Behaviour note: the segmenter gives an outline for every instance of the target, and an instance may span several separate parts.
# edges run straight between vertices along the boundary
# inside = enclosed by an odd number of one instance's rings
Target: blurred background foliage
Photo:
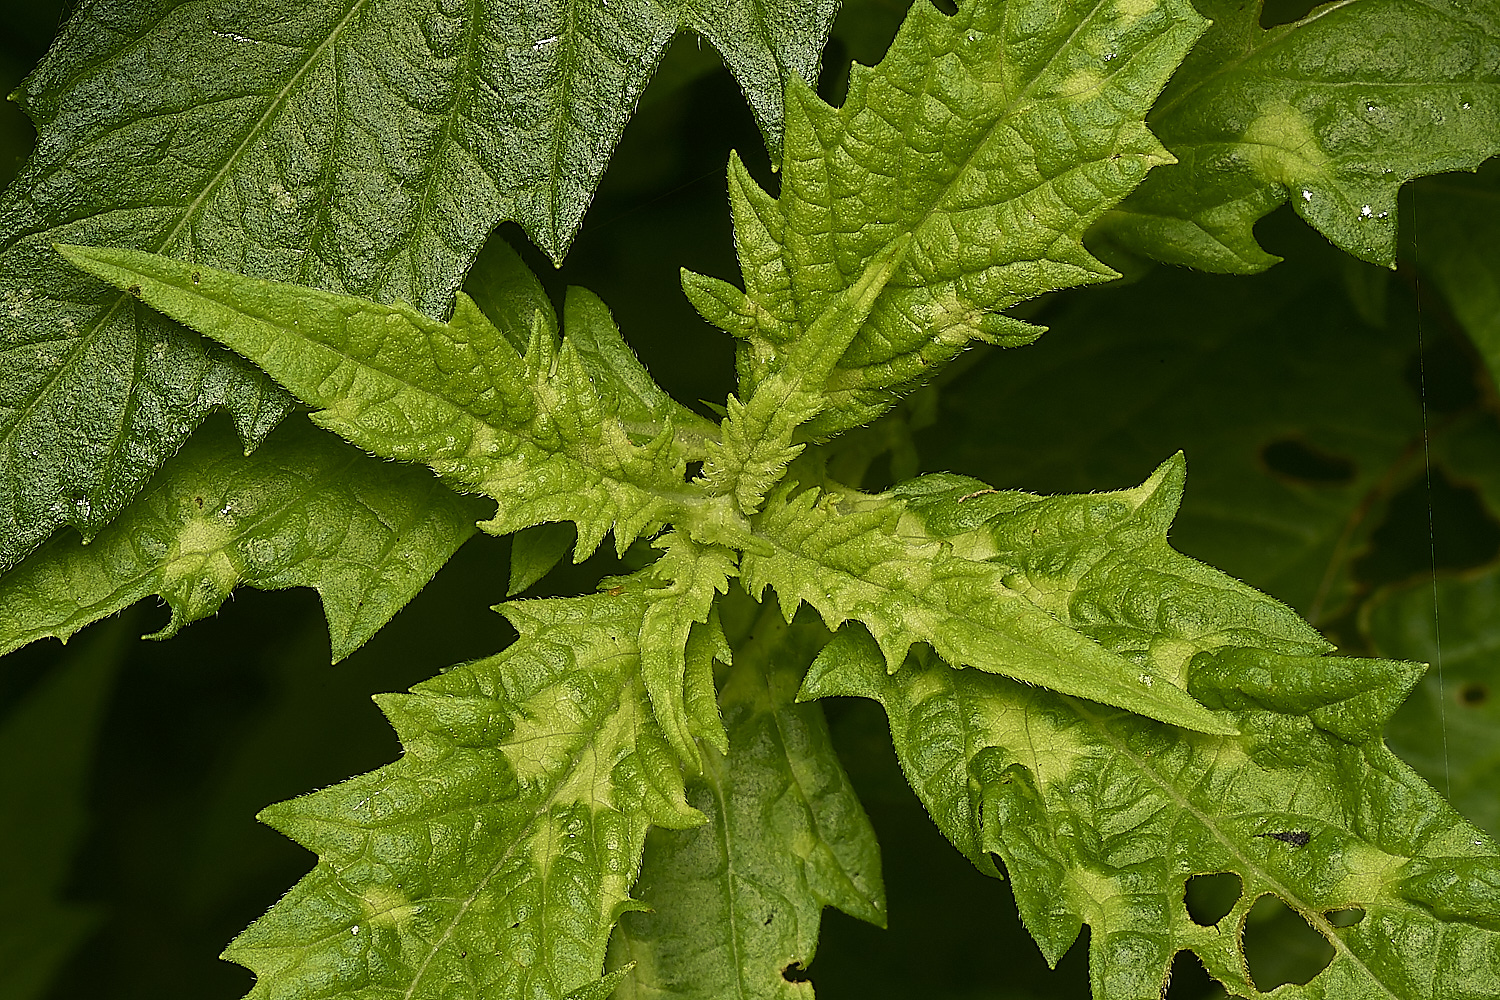
[[[1500,404],[1492,372],[1500,371],[1500,169],[1426,179],[1403,192],[1403,264],[1392,273],[1344,257],[1285,210],[1265,220],[1258,234],[1286,262],[1255,278],[1227,278],[1116,260],[1126,280],[1039,302],[1032,317],[1051,331],[1027,349],[973,351],[891,416],[845,443],[841,468],[866,470],[871,489],[918,471],[953,470],[1031,492],[1108,490],[1137,483],[1177,449],[1187,453],[1191,476],[1173,544],[1294,605],[1348,654],[1405,657],[1435,664],[1386,733],[1391,746],[1482,828],[1500,836]],[[402,688],[509,642],[508,626],[487,608],[505,597],[508,542],[478,534],[368,646],[332,668],[319,602],[311,591],[242,592],[216,616],[163,643],[136,640],[165,622],[166,608],[143,605],[63,646],[37,643],[0,662],[0,849],[12,870],[0,887],[0,999],[233,997],[250,989],[250,973],[214,956],[311,866],[311,855],[252,819],[262,806],[379,766],[395,757],[399,745],[368,695]],[[569,283],[597,291],[660,383],[681,400],[720,400],[732,386],[732,345],[699,320],[678,289],[678,266],[736,280],[723,168],[735,148],[768,190],[776,183],[749,111],[716,54],[689,36],[674,43],[628,128],[568,261],[554,270],[513,224],[501,227],[558,301]],[[920,996],[941,1000],[1088,997],[1085,941],[1050,972],[1020,925],[1006,885],[980,876],[941,838],[900,776],[879,707],[851,700],[826,705],[838,747],[881,838],[890,906],[887,932],[828,910],[818,957],[807,972],[823,999]],[[1313,976],[1332,952],[1293,912],[1264,899],[1246,927],[1253,974],[1262,989]],[[846,85],[849,60],[877,61],[905,11],[904,0],[851,0],[836,22],[820,88],[835,103]],[[65,13],[56,0],[9,8],[0,35],[0,81],[9,93],[42,53]],[[35,136],[25,116],[8,103],[0,112],[0,180],[13,177]],[[1239,893],[1236,876],[1213,876],[1188,885],[1189,910],[1211,924]],[[529,595],[587,591],[609,563],[604,555],[546,577]],[[1175,1000],[1219,997],[1192,956],[1179,955],[1169,996]],[[1268,2],[1263,24],[1300,17],[1312,3]]]

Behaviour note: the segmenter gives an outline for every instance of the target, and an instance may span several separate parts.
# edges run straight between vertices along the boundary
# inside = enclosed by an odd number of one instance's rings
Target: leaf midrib
[[[551,807],[569,784],[568,777],[580,768],[579,761],[587,753],[597,748],[599,730],[589,730],[590,737],[583,740],[570,759],[568,767],[559,770],[560,777],[553,785],[548,796],[532,811],[526,825],[520,829],[487,872],[480,878],[452,916],[442,934],[432,944],[413,974],[407,990],[402,994],[403,1000],[411,1000],[422,981],[425,971],[446,943],[456,932],[463,919],[483,891],[493,880],[504,865],[516,852],[529,843],[531,836],[542,820],[549,816]],[[622,691],[635,680],[635,674],[625,673],[619,686]],[[543,738],[573,735],[565,731],[554,731]],[[542,893],[542,909],[546,909],[545,888]],[[605,882],[601,877],[601,896]],[[640,707],[637,700],[631,711]],[[544,930],[538,937],[545,939],[546,935]],[[575,662],[574,669],[583,669]],[[626,699],[621,698],[621,709]],[[611,804],[605,808],[617,808]]]
[[[1381,987],[1388,1000],[1402,1000],[1348,945],[1319,909],[1308,904],[1272,874],[1249,858],[1234,840],[1225,833],[1214,820],[1178,791],[1176,787],[1116,736],[1109,726],[1105,717],[1091,712],[1082,700],[1067,695],[1059,695],[1081,719],[1111,746],[1118,759],[1128,761],[1137,771],[1155,785],[1184,813],[1189,815],[1214,837],[1237,863],[1241,872],[1252,873],[1282,899],[1294,907],[1301,916],[1328,941],[1335,951],[1361,970],[1369,981]]]

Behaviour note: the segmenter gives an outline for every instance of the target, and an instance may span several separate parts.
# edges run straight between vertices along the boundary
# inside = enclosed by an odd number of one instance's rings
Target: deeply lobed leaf
[[[500,535],[549,521],[571,520],[578,525],[577,560],[589,555],[612,529],[618,551],[695,505],[706,512],[711,504],[683,482],[687,461],[713,432],[712,425],[669,400],[640,395],[639,382],[650,381],[623,343],[604,306],[580,290],[567,314],[582,321],[581,349],[571,337],[558,344],[552,316],[533,313],[524,354],[462,294],[452,322],[439,324],[401,303],[385,307],[363,299],[253,279],[131,251],[64,248],[70,260],[254,359],[303,400],[320,408],[312,420],[377,455],[426,463],[460,488],[481,492],[500,503],[496,516],[482,526]],[[622,408],[635,419],[628,425],[619,418]],[[691,429],[683,438],[675,433],[679,423]]]
[[[648,826],[687,827],[703,820],[685,799],[680,768],[653,716],[640,680],[638,633],[648,602],[636,582],[609,594],[503,605],[522,637],[501,655],[457,667],[402,694],[377,699],[404,742],[404,757],[378,771],[266,810],[261,818],[319,855],[319,864],[281,902],[231,944],[224,956],[252,968],[259,978],[253,997],[539,997],[607,996],[616,978],[600,980],[608,933],[621,912],[638,905],[629,898]]]
[[[1251,230],[1258,219],[1290,199],[1297,213],[1347,253],[1379,265],[1395,267],[1397,192],[1410,178],[1453,170],[1471,170],[1500,150],[1500,3],[1490,0],[1345,0],[1320,6],[1299,22],[1261,30],[1257,5],[1233,0],[1199,0],[1198,9],[1215,24],[1181,67],[1152,112],[1149,123],[1179,162],[1149,177],[1101,226],[1102,234],[1137,252],[1163,260],[1216,271],[1245,273],[1261,270],[1280,259],[1261,249]]]
[[[983,871],[998,875],[991,855],[1002,857],[1026,926],[1052,964],[1070,947],[1085,922],[1089,927],[1090,976],[1096,1000],[1155,1000],[1164,988],[1174,953],[1188,948],[1233,995],[1259,997],[1241,946],[1246,916],[1256,900],[1267,893],[1283,900],[1334,946],[1333,963],[1305,986],[1282,986],[1277,997],[1416,999],[1488,995],[1500,989],[1499,856],[1494,843],[1466,822],[1379,742],[1379,728],[1422,671],[1416,665],[1364,660],[1329,661],[1232,647],[1196,655],[1189,666],[1191,691],[1229,714],[1240,734],[1209,736],[1165,727],[1001,678],[916,660],[892,676],[873,641],[847,630],[824,650],[800,696],[856,695],[877,699],[886,709],[901,766],[944,834]],[[1211,927],[1196,924],[1183,904],[1184,885],[1193,875],[1237,873],[1243,888],[1231,910]],[[1354,926],[1336,927],[1328,914],[1353,908],[1364,914]],[[1332,685],[1305,679],[1326,665],[1343,678]],[[1386,694],[1355,706],[1366,686]]]
[[[347,657],[405,605],[473,532],[484,503],[455,495],[420,470],[377,463],[297,419],[284,424],[252,456],[245,457],[232,430],[218,423],[195,436],[118,519],[87,544],[66,536],[55,537],[0,580],[0,654],[47,635],[66,640],[81,628],[156,593],[170,605],[172,617],[153,637],[168,638],[184,625],[214,613],[241,582],[263,590],[305,585],[318,590],[327,616],[334,661]]]
[[[817,609],[831,629],[858,620],[873,634],[890,669],[897,669],[913,643],[929,643],[946,662],[1005,675],[1098,701],[1202,732],[1224,732],[1225,726],[1184,693],[1186,661],[1197,651],[1249,637],[1286,651],[1320,652],[1327,644],[1285,607],[1169,549],[1164,538],[1182,492],[1181,458],[1166,463],[1143,487],[1104,496],[1048,498],[989,490],[975,481],[946,476],[925,477],[874,498],[782,489],[756,523],[758,535],[770,543],[770,551],[745,553],[740,575],[753,595],[773,586],[788,617],[803,600]]]
[[[830,905],[883,927],[885,908],[876,838],[832,747],[820,706],[792,703],[806,666],[827,635],[812,623],[785,624],[773,610],[751,607],[742,629],[736,629],[736,661],[724,681],[721,700],[729,731],[729,752],[706,751],[704,774],[688,781],[687,799],[709,819],[704,826],[680,830],[658,829],[648,835],[641,876],[641,901],[651,909],[625,914],[609,946],[610,966],[629,970],[616,996],[623,999],[665,995],[706,1000],[806,997],[807,985],[791,980],[814,959],[822,907]]]
[[[787,362],[784,354],[881,253],[907,237],[912,247],[825,387],[830,402],[804,433],[823,436],[863,424],[889,406],[894,397],[975,339],[1007,344],[1026,343],[1040,332],[1003,314],[1002,310],[1050,290],[1114,278],[1079,242],[1085,228],[1170,157],[1142,123],[1150,104],[1205,25],[1185,0],[1003,3],[973,0],[949,18],[923,2],[914,6],[885,59],[872,71],[856,65],[843,108],[832,109],[794,81],[789,92],[785,160],[780,198],[773,200],[756,186],[737,159],[731,163],[730,188],[744,292],[713,279],[685,275],[684,288],[705,318],[742,339],[739,363],[742,399]]]

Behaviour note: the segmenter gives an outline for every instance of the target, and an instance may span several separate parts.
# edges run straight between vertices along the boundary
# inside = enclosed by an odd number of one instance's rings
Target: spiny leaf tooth
[[[578,351],[569,338],[565,336],[554,360],[553,371],[545,383],[555,401],[558,422],[566,425],[566,431],[576,440],[582,438],[587,431],[598,428],[606,419],[606,410],[583,363]],[[611,411],[609,415],[610,428],[623,438]]]
[[[758,317],[760,311],[746,294],[731,283],[681,268],[680,281],[684,294],[705,321],[741,340],[752,341],[763,332]]]

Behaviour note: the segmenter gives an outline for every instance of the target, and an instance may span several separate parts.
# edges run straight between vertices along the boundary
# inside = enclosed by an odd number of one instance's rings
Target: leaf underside
[[[473,530],[487,504],[455,495],[422,471],[377,462],[296,418],[283,424],[252,456],[245,456],[232,429],[217,421],[198,434],[170,461],[120,517],[86,545],[70,534],[56,536],[0,580],[0,654],[48,635],[65,641],[81,628],[156,593],[171,607],[171,619],[153,638],[168,638],[188,623],[215,613],[234,587],[242,583],[264,590],[306,585],[318,590],[328,619],[333,659],[338,661],[360,646],[421,590]]]

